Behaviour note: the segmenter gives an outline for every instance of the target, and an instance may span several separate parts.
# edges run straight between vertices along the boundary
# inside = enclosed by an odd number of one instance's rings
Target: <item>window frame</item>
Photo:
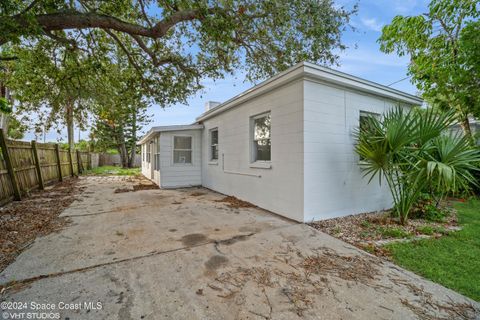
[[[270,160],[260,160],[256,159],[257,155],[257,151],[255,149],[255,120],[269,116],[271,121],[271,112],[270,110],[251,116],[250,119],[250,135],[249,140],[250,138],[250,163],[254,165],[257,164],[261,167],[269,168],[272,161],[272,131],[271,122],[270,123],[270,136],[267,140],[270,140]]]
[[[193,166],[194,160],[193,158],[194,154],[194,142],[193,135],[185,134],[176,134],[172,135],[172,155],[171,157],[173,166]],[[189,137],[191,140],[191,149],[175,149],[175,137]],[[179,163],[175,162],[175,151],[190,151],[191,155],[191,162],[187,163]]]
[[[218,127],[216,127],[209,130],[209,162],[216,163],[218,163],[219,153],[219,132]],[[215,144],[213,144],[213,132],[216,132],[217,134],[217,143]],[[214,145],[216,148],[217,157],[215,158],[213,158],[213,149]]]

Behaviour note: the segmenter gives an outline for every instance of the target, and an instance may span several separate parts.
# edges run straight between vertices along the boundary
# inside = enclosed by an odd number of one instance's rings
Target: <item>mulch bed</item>
[[[439,222],[434,222],[421,219],[410,219],[406,225],[401,225],[397,219],[392,217],[389,211],[376,212],[353,215],[325,220],[311,223],[310,226],[378,256],[388,257],[390,253],[382,247],[387,243],[395,241],[403,241],[412,239],[432,237],[440,237],[453,230],[457,230],[458,226],[456,214],[452,211],[445,221]],[[435,230],[430,234],[425,234],[425,228],[429,228]],[[408,235],[406,237],[400,236],[402,234]]]
[[[63,228],[70,221],[66,218],[59,218],[60,213],[71,204],[82,189],[77,187],[77,179],[73,178],[60,183],[43,191],[37,191],[21,201],[14,201],[0,208],[0,272],[14,261],[17,255],[19,254],[32,243],[36,237],[55,232]]]

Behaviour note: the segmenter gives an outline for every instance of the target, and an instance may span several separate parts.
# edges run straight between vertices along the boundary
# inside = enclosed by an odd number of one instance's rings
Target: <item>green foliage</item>
[[[410,238],[411,236],[411,234],[404,230],[400,228],[390,227],[384,228],[386,227],[381,227],[377,230],[385,237],[396,238]]]
[[[2,97],[0,97],[0,112],[4,113],[9,114],[12,112],[12,108],[10,104],[8,102],[6,98]]]
[[[416,231],[422,234],[427,235],[441,234],[445,235],[449,233],[448,232],[445,228],[436,226],[424,225],[426,226],[421,226],[417,228],[416,227]]]
[[[444,220],[450,213],[445,209],[447,208],[443,208],[437,203],[438,199],[434,199],[430,194],[426,193],[421,193],[417,201],[412,208],[411,217],[416,218],[424,219],[430,221],[436,221],[440,222]]]
[[[434,109],[421,110],[413,109],[406,111],[399,106],[387,112],[381,120],[374,117],[368,117],[362,131],[357,130],[356,134],[357,144],[355,149],[362,160],[360,165],[364,174],[372,179],[377,177],[380,183],[386,182],[391,192],[394,204],[394,211],[402,223],[406,223],[413,204],[417,201],[424,190],[430,190],[432,194],[444,195],[449,192],[455,192],[463,188],[468,188],[470,184],[477,184],[471,172],[476,170],[475,164],[480,160],[480,154],[470,143],[467,137],[460,138],[445,134],[454,120],[453,112],[441,113]]]
[[[400,265],[435,282],[459,292],[475,300],[480,301],[480,277],[478,277],[478,270],[480,270],[480,238],[480,214],[480,200],[473,199],[465,203],[455,203],[456,210],[457,208],[459,223],[463,230],[448,233],[448,235],[437,239],[433,238],[406,243],[397,243],[388,245],[387,247],[394,261]],[[437,229],[435,232],[443,230]]]
[[[94,175],[112,175],[131,176],[137,176],[141,174],[140,172],[140,168],[123,168],[112,166],[102,166],[100,167],[94,168],[88,171],[87,174]]]
[[[25,133],[28,129],[28,126],[27,126],[19,120],[13,115],[9,115],[8,118],[8,130],[7,134],[10,139],[14,139],[19,140],[24,138]]]
[[[480,75],[480,28],[478,0],[432,0],[429,6],[429,13],[417,16],[395,16],[391,23],[383,28],[381,37],[379,38],[380,48],[383,52],[390,53],[394,52],[401,56],[410,55],[409,74],[417,87],[429,103],[444,110],[455,110],[458,119],[461,123],[466,135],[471,136],[468,120],[470,113],[480,117],[480,87],[479,83]]]
[[[27,10],[27,2],[15,0],[3,0],[0,21],[0,44],[10,43],[15,44],[25,41],[34,43],[39,40],[49,38],[62,45],[69,44],[93,56],[110,56],[119,48],[127,53],[130,62],[145,79],[144,84],[160,100],[164,100],[163,105],[179,100],[201,88],[200,79],[205,77],[218,78],[235,70],[244,70],[249,80],[262,79],[287,68],[297,62],[306,60],[323,64],[332,64],[338,60],[337,50],[345,47],[341,41],[341,32],[348,26],[350,15],[356,11],[356,6],[351,11],[336,5],[333,1],[301,0],[233,0],[213,1],[201,0],[168,1],[134,0],[93,1],[79,3],[75,1],[40,1]],[[59,22],[52,25],[52,19],[42,19],[46,13]],[[114,45],[102,46],[107,39],[113,41]],[[48,32],[42,31],[41,27],[48,28]]]
[[[68,47],[56,45],[53,40],[43,39],[33,44],[29,43],[10,47],[9,52],[16,55],[19,59],[3,64],[8,71],[1,76],[4,83],[12,92],[12,98],[19,102],[16,108],[16,112],[30,118],[29,125],[33,127],[40,127],[46,130],[53,128],[60,129],[63,125],[68,127],[69,142],[73,144],[73,123],[84,129],[86,125],[87,115],[93,103],[93,98],[98,91],[95,75],[97,71],[96,63],[93,58],[80,51]]]

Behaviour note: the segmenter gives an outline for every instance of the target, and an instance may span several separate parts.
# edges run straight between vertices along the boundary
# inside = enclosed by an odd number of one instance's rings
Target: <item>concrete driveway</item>
[[[58,313],[61,319],[369,319],[471,319],[480,318],[480,305],[452,291],[381,260],[303,224],[294,223],[257,208],[233,208],[220,201],[223,195],[201,188],[170,190],[149,190],[115,193],[116,188],[132,188],[140,181],[122,177],[83,177],[79,182],[85,189],[79,198],[62,215],[70,217],[73,223],[60,232],[39,238],[0,274],[0,284],[9,284],[0,298],[5,302],[27,302],[30,312],[34,306],[31,302],[54,305],[53,313]]]

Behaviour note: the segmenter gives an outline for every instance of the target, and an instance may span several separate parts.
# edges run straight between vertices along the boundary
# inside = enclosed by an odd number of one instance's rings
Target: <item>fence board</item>
[[[5,140],[6,150],[12,164],[14,174],[21,194],[27,194],[32,190],[40,187],[38,171],[40,169],[44,185],[55,182],[60,181],[59,172],[62,172],[62,179],[79,174],[79,165],[75,150],[72,152],[70,158],[68,150],[58,149],[59,160],[57,157],[57,145],[50,143],[30,143],[21,141],[9,140]],[[0,147],[0,205],[10,201],[15,197],[15,190],[13,186],[11,173],[9,171]],[[92,166],[89,162],[90,157],[88,152],[79,152],[80,160],[80,166],[86,170]],[[33,145],[35,145],[37,156],[36,158]]]

